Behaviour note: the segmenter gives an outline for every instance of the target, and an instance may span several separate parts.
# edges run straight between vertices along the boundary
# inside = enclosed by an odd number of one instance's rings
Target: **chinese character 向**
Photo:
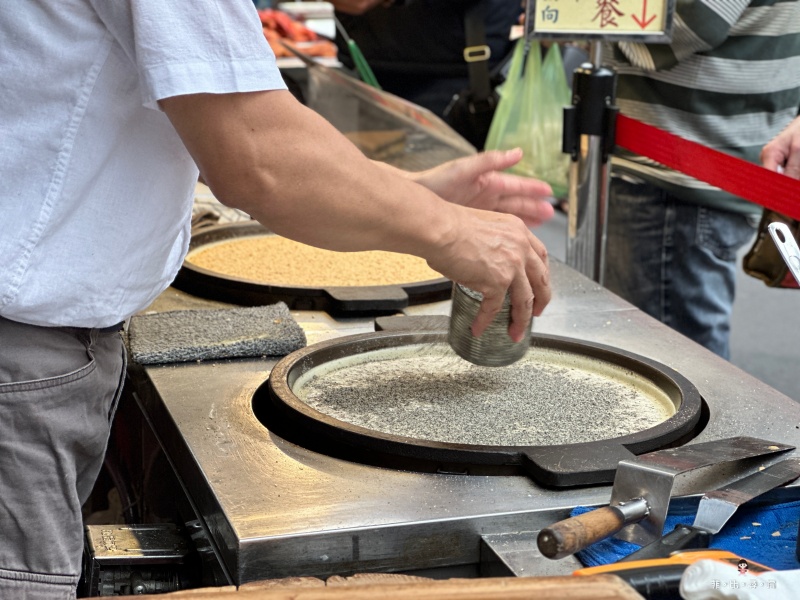
[[[542,22],[550,22],[554,24],[558,22],[559,13],[559,9],[554,9],[547,5],[542,11]]]

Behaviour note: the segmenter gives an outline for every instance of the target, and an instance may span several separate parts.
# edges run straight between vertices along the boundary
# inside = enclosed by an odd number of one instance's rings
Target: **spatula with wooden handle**
[[[680,550],[708,547],[712,536],[720,531],[740,506],[776,488],[786,484],[800,477],[800,458],[788,458],[715,490],[708,492],[701,497],[696,515],[692,525],[681,524],[660,539],[623,558],[620,562],[665,558]]]
[[[613,535],[643,546],[659,539],[662,534],[675,476],[699,468],[751,458],[768,456],[794,449],[795,447],[750,437],[735,437],[657,451],[621,461],[618,466],[612,490],[611,502],[608,506],[563,520],[541,530],[537,539],[538,550],[547,558],[558,559],[571,555],[594,543]]]

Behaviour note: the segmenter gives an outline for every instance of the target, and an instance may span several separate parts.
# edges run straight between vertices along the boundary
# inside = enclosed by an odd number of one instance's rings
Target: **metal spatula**
[[[800,477],[800,459],[789,458],[772,465],[721,488],[704,494],[700,500],[694,523],[690,526],[681,524],[663,537],[624,558],[621,562],[660,558],[665,558],[675,551],[693,548],[708,548],[711,536],[720,531],[741,505],[773,489],[786,484]]]
[[[765,457],[790,450],[795,447],[756,438],[740,436],[660,450],[620,461],[615,476],[610,505],[565,519],[541,530],[536,541],[542,556],[553,559],[563,558],[611,535],[643,546],[661,538],[674,482],[677,475],[701,468],[760,456]]]

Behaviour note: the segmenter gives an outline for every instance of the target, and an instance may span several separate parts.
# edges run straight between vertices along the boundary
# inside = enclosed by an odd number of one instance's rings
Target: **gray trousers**
[[[0,599],[74,599],[81,569],[83,542],[82,505],[88,498],[102,465],[112,421],[124,379],[126,356],[120,333],[93,329],[40,327],[18,323],[0,317]]]

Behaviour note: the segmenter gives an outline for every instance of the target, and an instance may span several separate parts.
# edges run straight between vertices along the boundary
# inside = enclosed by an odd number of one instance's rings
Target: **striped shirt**
[[[671,44],[649,44],[622,42],[606,48],[606,63],[618,72],[617,103],[622,113],[690,140],[753,162],[758,162],[761,149],[797,115],[800,104],[800,0],[688,0],[677,3]],[[744,213],[759,213],[760,207],[643,157],[619,149],[613,160],[614,171],[637,176],[669,190],[685,200]]]

